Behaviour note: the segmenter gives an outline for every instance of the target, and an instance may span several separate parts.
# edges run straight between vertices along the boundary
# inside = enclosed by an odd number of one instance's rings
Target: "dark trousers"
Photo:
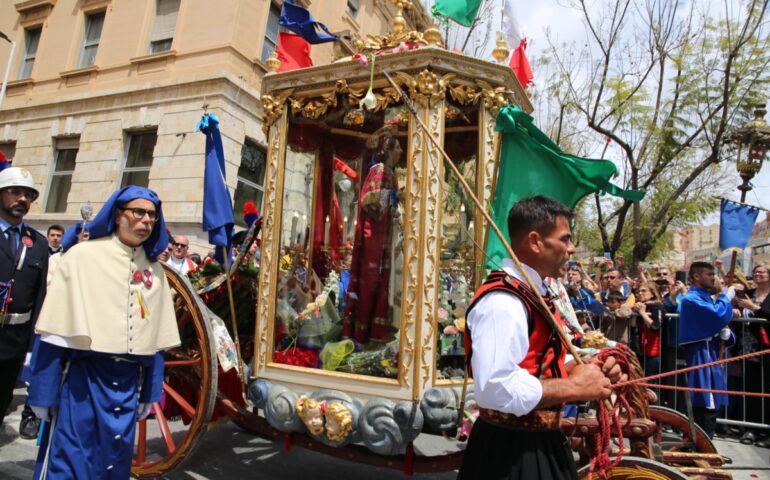
[[[4,418],[13,398],[13,391],[24,362],[24,357],[0,360],[0,425],[2,425]]]
[[[693,416],[695,423],[701,427],[710,438],[713,438],[716,431],[717,419],[717,410],[713,409],[708,409],[705,407],[699,407],[693,406]]]

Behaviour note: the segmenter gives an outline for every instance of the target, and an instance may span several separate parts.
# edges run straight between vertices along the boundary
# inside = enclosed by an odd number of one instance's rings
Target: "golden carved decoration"
[[[498,111],[501,107],[510,103],[511,92],[502,86],[498,87],[494,87],[485,81],[476,79],[476,83],[481,87],[481,94],[485,107],[491,110],[496,115]]]
[[[257,306],[259,311],[257,317],[255,355],[255,371],[258,372],[265,367],[268,361],[269,341],[269,324],[272,317],[270,313],[274,306],[274,286],[276,282],[277,260],[278,256],[273,254],[273,246],[275,234],[275,215],[272,213],[265,216],[265,223],[262,227],[262,241],[260,277],[260,299]],[[270,131],[268,137],[268,150],[265,181],[265,191],[263,211],[268,212],[275,212],[277,188],[278,168],[281,152],[281,139],[285,132],[285,121],[281,126]],[[276,117],[280,116],[283,106]]]
[[[424,69],[415,77],[404,72],[395,72],[393,76],[396,83],[408,90],[411,98],[421,106],[427,108],[435,106],[436,102],[445,98],[447,91],[452,100],[462,105],[471,105],[484,101],[484,106],[496,114],[500,107],[510,103],[511,92],[501,86],[495,87],[483,80],[475,80],[476,86],[451,83],[457,76],[453,73],[447,73],[439,78],[434,72]],[[339,79],[332,90],[317,97],[301,98],[290,97],[294,90],[284,90],[274,96],[263,95],[262,99],[266,120],[263,126],[265,130],[277,119],[282,105],[288,97],[292,113],[305,118],[317,120],[327,113],[329,109],[339,106],[340,96],[347,96],[346,101],[351,105],[358,104],[365,94],[365,88],[351,88],[345,79]],[[391,86],[374,90],[376,105],[370,110],[374,112],[380,111],[400,101],[400,93]]]
[[[503,32],[498,32],[497,35],[496,47],[492,50],[492,55],[499,64],[503,64],[510,54],[510,50],[508,46]]]
[[[437,101],[445,98],[446,90],[451,80],[455,78],[456,74],[450,73],[446,74],[439,79],[431,70],[423,69],[415,78],[403,72],[396,72],[394,76],[401,84],[409,89],[410,97],[419,104],[426,108],[434,106]]]
[[[407,187],[406,198],[407,220],[405,224],[404,243],[404,267],[405,286],[403,290],[403,304],[401,337],[402,353],[399,376],[405,386],[409,387],[413,385],[410,375],[414,361],[416,339],[415,332],[416,328],[415,321],[418,316],[419,261],[421,254],[418,238],[421,221],[419,208],[422,188],[423,170],[419,161],[410,162],[407,172]],[[411,159],[421,158],[423,149],[421,130],[415,126],[414,122],[410,122],[408,135],[409,141],[408,154]],[[416,383],[413,390],[417,390]]]
[[[276,72],[281,66],[281,62],[277,55],[278,54],[274,51],[270,53],[268,59],[264,63],[271,72]]]
[[[293,92],[292,88],[277,93],[274,95],[262,95],[261,99],[263,108],[265,115],[265,119],[262,126],[264,132],[267,136],[270,126],[282,115],[283,109],[283,105]]]
[[[437,148],[426,138],[425,167],[425,209],[423,213],[423,237],[425,244],[423,251],[432,252],[424,257],[422,272],[423,283],[422,302],[422,314],[420,318],[426,319],[421,323],[420,368],[421,372],[420,385],[423,391],[430,387],[431,376],[435,362],[435,350],[437,342],[436,333],[436,306],[438,302],[438,285],[440,244],[439,240],[441,189],[443,179],[442,170],[443,158]],[[428,134],[440,142],[444,123],[444,108],[433,108],[428,111]]]
[[[403,9],[412,9],[413,7],[411,0],[389,0],[396,6],[397,10],[396,16],[393,19],[391,26],[394,32],[398,34],[402,32],[406,26],[406,21],[403,16]]]
[[[432,25],[423,32],[423,38],[429,45],[437,47],[443,47],[443,42],[440,31],[436,25]]]

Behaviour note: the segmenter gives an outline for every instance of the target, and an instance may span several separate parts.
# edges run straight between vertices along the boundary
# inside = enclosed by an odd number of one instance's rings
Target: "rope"
[[[770,398],[770,393],[749,392],[739,391],[722,390],[688,387],[677,386],[646,383],[635,383],[635,385],[643,387],[664,389],[671,390],[692,392],[699,393],[704,393],[721,394],[739,396]]]
[[[719,360],[699,365],[684,368],[658,374],[618,383],[612,386],[615,389],[625,387],[632,384],[649,383],[649,381],[689,372],[710,367],[751,358],[767,354],[770,354],[770,349],[767,349],[738,356]],[[602,352],[608,348],[606,348],[601,350]]]
[[[593,455],[587,478],[593,478],[594,470],[600,478],[607,480],[607,472],[617,466],[622,459],[623,445],[623,427],[620,414],[624,412],[629,423],[631,418],[631,408],[626,398],[628,386],[627,382],[622,385],[618,384],[614,388],[616,395],[616,400],[611,409],[607,408],[607,402],[598,402],[597,419],[599,430],[594,436],[594,442],[595,454]],[[623,372],[628,374],[629,368],[628,356],[630,355],[630,349],[625,345],[619,343],[616,347],[603,348],[596,357],[603,363],[608,357],[613,356]],[[610,445],[613,428],[617,433],[616,443],[619,448],[616,458],[613,462],[610,457]]]

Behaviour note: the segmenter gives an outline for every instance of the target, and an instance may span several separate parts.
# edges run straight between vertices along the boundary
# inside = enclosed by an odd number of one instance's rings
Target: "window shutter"
[[[153,29],[150,41],[152,42],[173,38],[178,12],[180,4],[180,0],[157,0],[156,9],[156,17],[153,25]]]

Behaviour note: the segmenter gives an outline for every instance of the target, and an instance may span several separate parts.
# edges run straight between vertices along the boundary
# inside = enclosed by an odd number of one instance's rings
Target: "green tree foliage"
[[[766,93],[770,76],[770,42],[767,32],[768,0],[747,0],[716,5],[721,9],[705,11],[703,2],[676,0],[600,0],[590,5],[584,0],[577,0],[569,4],[582,14],[588,36],[584,46],[558,44],[550,34],[546,59],[538,64],[540,78],[546,77],[545,87],[536,94],[535,103],[547,103],[550,119],[543,123],[560,143],[568,143],[579,154],[616,160],[622,174],[619,182],[624,188],[645,189],[648,194],[641,203],[599,197],[583,204],[581,211],[595,222],[597,236],[587,233],[586,244],[600,246],[595,250],[623,253],[636,262],[664,253],[670,240],[669,229],[695,223],[717,207],[714,197],[729,188],[723,180],[723,162],[735,158],[724,142],[730,131],[747,121],[755,103]]]

